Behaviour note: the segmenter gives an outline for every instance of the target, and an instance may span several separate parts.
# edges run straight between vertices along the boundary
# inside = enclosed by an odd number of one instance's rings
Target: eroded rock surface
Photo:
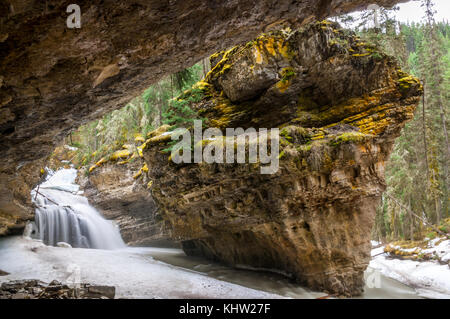
[[[159,214],[158,208],[146,186],[148,183],[145,172],[138,177],[136,175],[141,169],[143,161],[138,158],[133,161],[125,164],[119,164],[112,162],[102,165],[91,172],[88,177],[81,173],[78,181],[84,191],[84,195],[89,199],[90,204],[99,209],[105,218],[116,221],[119,227],[123,239],[128,245],[135,246],[179,247],[179,244],[171,239],[168,231],[163,220]]]
[[[76,2],[81,8],[81,29],[70,29],[66,28],[66,8],[72,1],[48,0],[2,0],[0,5],[0,148],[2,152],[2,160],[0,164],[0,234],[10,233],[9,228],[20,226],[21,220],[28,219],[32,212],[29,196],[25,196],[39,179],[39,170],[42,166],[31,162],[47,157],[69,131],[112,110],[123,106],[150,85],[166,75],[180,70],[221,49],[250,40],[263,31],[276,28],[284,24],[300,25],[312,20],[364,8],[369,4],[392,5],[402,0],[305,0],[301,1],[281,0],[230,0],[224,1],[198,0],[168,1],[146,0],[124,1],[80,0]],[[37,168],[32,174],[21,171],[27,164]]]
[[[339,29],[337,25],[326,21],[306,26],[297,31],[287,29],[266,34],[248,43],[214,55],[211,59],[213,68],[204,80],[178,99],[197,100],[191,105],[210,127],[279,128],[280,155],[280,169],[273,175],[260,174],[260,164],[175,164],[168,159],[169,154],[162,152],[171,136],[163,133],[168,127],[160,128],[146,141],[143,154],[149,169],[149,177],[153,180],[152,193],[161,208],[164,219],[170,223],[174,236],[184,239],[184,249],[189,254],[199,254],[235,265],[244,264],[259,268],[282,270],[293,275],[297,280],[312,288],[340,295],[359,295],[363,289],[363,273],[370,260],[370,235],[376,207],[385,188],[384,167],[394,142],[407,120],[411,119],[422,93],[420,82],[400,70],[394,60],[358,38]],[[217,138],[200,141],[204,148],[221,140]]]

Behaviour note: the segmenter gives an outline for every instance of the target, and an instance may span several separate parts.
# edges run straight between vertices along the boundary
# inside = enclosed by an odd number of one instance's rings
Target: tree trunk
[[[425,92],[426,94],[425,87],[425,80],[423,84],[424,90],[423,96],[422,113],[422,128],[424,148],[424,156],[426,168],[427,182],[427,186],[429,181],[430,176],[429,172],[428,153],[428,149],[426,135],[426,122],[425,103]]]
[[[411,207],[411,197],[409,197],[409,201],[408,205],[410,209],[408,212],[410,227],[410,232],[409,236],[411,241],[414,240],[414,218],[411,212],[412,212]]]

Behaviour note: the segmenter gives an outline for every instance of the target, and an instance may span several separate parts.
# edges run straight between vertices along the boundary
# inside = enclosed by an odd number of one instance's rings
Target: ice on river
[[[448,264],[441,265],[436,261],[431,261],[421,262],[409,260],[402,260],[389,258],[384,254],[378,255],[383,252],[384,247],[380,247],[372,250],[372,260],[369,267],[377,270],[386,276],[392,278],[409,286],[414,288],[420,296],[428,298],[450,298],[450,269]],[[431,243],[433,247],[423,251],[430,252],[435,252],[443,261],[447,261],[450,254],[450,240],[446,240],[435,246]]]
[[[0,239],[0,269],[7,271],[10,275],[0,277],[0,281],[6,281],[20,279],[37,279],[48,282],[54,279],[68,283],[76,281],[102,285],[111,285],[116,287],[116,298],[282,298],[282,296],[252,289],[212,278],[198,272],[170,265],[153,259],[149,254],[155,248],[128,248],[117,250],[110,250],[75,248],[65,248],[46,246],[38,241],[19,237]],[[79,275],[79,280],[75,277]]]
[[[44,245],[38,241],[20,237],[0,238],[0,268],[11,275],[0,277],[0,282],[18,279],[39,279],[46,282],[54,280],[70,283],[77,279],[77,273],[79,273],[79,282],[116,286],[117,298],[316,298],[326,296],[323,292],[312,291],[295,283],[277,274],[235,269],[200,258],[185,256],[180,249],[146,248],[128,248],[113,250],[74,248],[63,248]],[[408,287],[373,270],[367,270],[368,278],[377,279],[372,282],[368,280],[363,298],[419,298],[414,289]]]

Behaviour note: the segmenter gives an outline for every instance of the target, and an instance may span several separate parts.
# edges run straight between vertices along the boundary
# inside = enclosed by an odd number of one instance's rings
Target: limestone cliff
[[[105,218],[116,221],[119,227],[122,237],[127,244],[133,246],[157,246],[178,247],[178,243],[170,239],[170,235],[158,211],[158,209],[150,193],[147,188],[148,181],[145,172],[138,176],[144,163],[141,159],[135,159],[127,163],[119,164],[116,162],[109,162],[102,165],[94,170],[87,176],[83,173],[79,174],[78,181],[84,191],[84,195],[89,199],[90,204],[99,209]]]
[[[206,126],[223,128],[229,127],[280,128],[280,169],[273,175],[260,175],[260,164],[173,164],[164,150],[171,134],[162,135],[169,127],[162,127],[150,135],[143,152],[152,182],[152,193],[161,208],[164,219],[170,223],[174,237],[183,239],[184,250],[189,254],[199,254],[220,260],[232,265],[244,264],[259,268],[284,270],[309,287],[341,295],[359,295],[363,288],[363,273],[370,260],[370,234],[374,219],[376,206],[385,188],[384,167],[396,138],[407,120],[411,119],[422,92],[421,82],[400,70],[394,60],[354,35],[340,30],[336,24],[325,22],[311,24],[295,31],[288,29],[266,33],[253,41],[211,56],[212,69],[205,79],[178,99],[192,100],[191,107],[202,117],[207,119]],[[203,140],[203,147],[215,141]]]
[[[100,0],[76,0],[81,9],[81,29],[68,29],[66,25],[67,7],[73,1],[49,0],[1,0],[0,5],[0,148],[2,152],[2,160],[0,164],[0,235],[7,233],[10,226],[15,227],[17,221],[28,218],[32,215],[31,202],[28,195],[30,190],[38,181],[40,165],[33,162],[47,157],[70,131],[91,120],[98,118],[107,112],[123,106],[149,86],[165,76],[189,66],[212,53],[238,43],[247,41],[257,36],[260,32],[276,28],[284,24],[295,24],[300,25],[312,20],[365,8],[372,3],[389,6],[403,0],[304,0],[300,1],[282,0],[185,0],[181,1],[131,0],[104,1]],[[35,166],[33,173],[21,168]]]

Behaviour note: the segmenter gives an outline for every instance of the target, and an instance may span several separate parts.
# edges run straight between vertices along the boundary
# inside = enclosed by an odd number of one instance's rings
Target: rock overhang
[[[274,175],[260,175],[260,163],[232,164],[174,164],[165,150],[169,141],[168,126],[158,129],[147,142],[143,152],[152,181],[152,192],[175,236],[186,240],[186,252],[212,257],[232,265],[245,264],[262,268],[276,268],[292,274],[296,279],[310,287],[344,295],[356,295],[362,292],[364,271],[370,259],[370,233],[377,203],[386,186],[384,180],[384,165],[404,124],[412,118],[422,92],[420,81],[401,71],[394,60],[354,35],[341,31],[335,23],[324,21],[305,26],[299,30],[285,30],[270,32],[253,41],[212,56],[213,68],[204,80],[178,98],[191,101],[191,106],[206,122],[206,127],[280,128],[279,170]],[[336,65],[346,72],[335,72]],[[191,93],[198,98],[189,99]]]

